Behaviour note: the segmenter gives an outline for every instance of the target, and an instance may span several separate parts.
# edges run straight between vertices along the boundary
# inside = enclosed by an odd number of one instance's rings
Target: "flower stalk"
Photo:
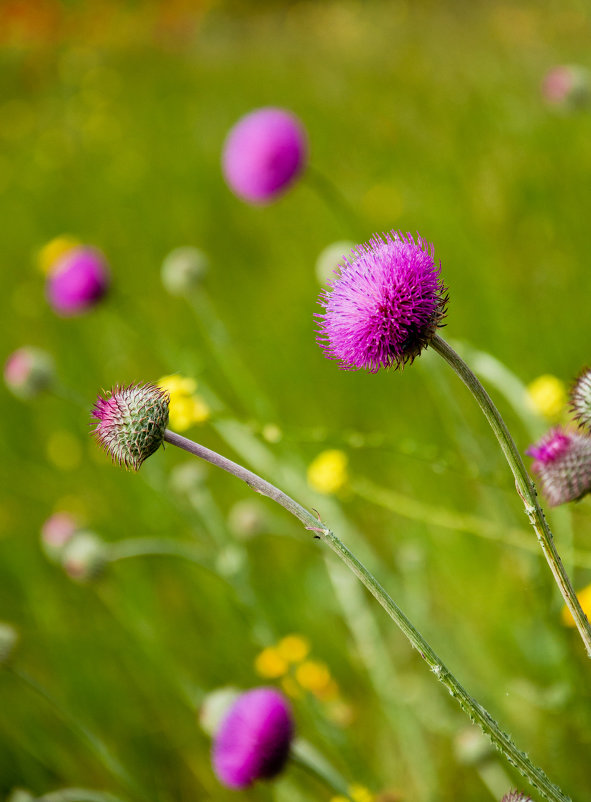
[[[435,333],[430,345],[452,368],[474,396],[495,434],[515,479],[516,489],[523,502],[526,513],[566,605],[572,615],[589,657],[591,658],[591,626],[581,606],[556,548],[552,534],[538,501],[535,487],[528,473],[515,443],[494,403],[478,379],[468,366],[447,342]]]
[[[314,532],[362,582],[419,653],[436,677],[448,690],[467,714],[482,730],[511,763],[551,802],[569,802],[569,797],[550,781],[543,771],[532,763],[526,754],[519,750],[510,738],[484,708],[466,691],[371,573],[359,561],[329,528],[310,512],[273,485],[242,466],[191,440],[166,429],[163,436],[164,441],[176,446],[228,472],[245,482],[255,491],[275,501],[300,520],[307,529]]]

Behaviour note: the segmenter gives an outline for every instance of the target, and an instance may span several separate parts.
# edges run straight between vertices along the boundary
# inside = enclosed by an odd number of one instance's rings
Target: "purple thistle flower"
[[[260,687],[240,695],[223,719],[214,740],[212,754],[213,767],[220,782],[230,788],[241,789],[249,786],[259,779],[270,779],[280,773],[287,761],[294,730],[293,720],[289,704],[283,695],[273,688]]]
[[[110,274],[104,257],[98,250],[88,247],[77,247],[69,250],[57,261],[48,276],[46,287],[47,297],[55,312],[63,316],[73,316],[83,313],[93,306],[106,294],[110,281]]]
[[[583,67],[576,65],[558,65],[549,70],[542,81],[542,94],[547,103],[555,108],[567,111],[587,105],[591,97],[591,77],[589,71]]]
[[[137,471],[146,458],[155,452],[162,443],[168,420],[169,395],[152,384],[138,384],[125,387],[116,387],[103,397],[99,396],[91,413],[92,417],[98,422],[93,433],[105,451],[110,454],[114,462]]]
[[[570,407],[581,429],[591,432],[591,367],[587,367],[579,374],[570,390]]]
[[[293,114],[280,108],[266,107],[254,111],[241,118],[230,131],[225,141],[222,158],[222,166],[225,180],[233,192],[247,202],[255,204],[270,203],[291,184],[304,168],[307,156],[307,138],[303,126]]]
[[[530,447],[525,453],[534,458],[532,470],[540,476],[543,492],[552,507],[571,501],[578,500],[591,491],[591,437],[578,432],[556,427],[549,432],[536,444]]]
[[[319,327],[317,341],[327,357],[340,360],[342,369],[366,369],[374,373],[381,367],[402,368],[408,362],[412,362],[431,341],[446,314],[447,294],[440,277],[440,266],[435,264],[433,247],[419,236],[416,243],[411,235],[393,231],[382,236],[376,235],[367,243],[356,247],[353,260],[343,259],[340,271],[330,287],[320,295],[319,302],[326,314],[318,314]]]
[[[501,802],[531,802],[531,798],[525,794],[516,790],[514,790],[504,795]]]

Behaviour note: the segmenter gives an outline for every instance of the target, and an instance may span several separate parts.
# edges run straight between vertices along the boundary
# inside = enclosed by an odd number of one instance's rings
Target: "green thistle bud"
[[[7,663],[13,653],[19,638],[17,630],[10,624],[4,622],[0,622],[0,665]]]
[[[80,582],[88,582],[99,577],[103,572],[108,561],[107,546],[97,535],[89,531],[79,531],[65,544],[61,556],[62,565],[67,574],[73,579]]]
[[[585,429],[591,433],[591,368],[587,367],[581,372],[575,381],[570,391],[570,403],[571,409],[580,427]]]
[[[104,397],[99,396],[91,414],[98,421],[94,433],[101,446],[110,454],[114,462],[133,470],[138,470],[146,458],[153,454],[162,443],[169,416],[169,395],[153,384],[137,385],[125,387],[116,387]]]

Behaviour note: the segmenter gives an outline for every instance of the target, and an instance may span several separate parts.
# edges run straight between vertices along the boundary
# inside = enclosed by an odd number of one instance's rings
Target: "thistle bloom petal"
[[[570,406],[573,413],[581,428],[591,432],[591,367],[586,367],[579,375],[575,381],[570,391]]]
[[[247,202],[261,204],[271,202],[290,185],[304,168],[307,154],[307,142],[305,130],[296,116],[281,108],[266,107],[254,111],[241,118],[230,131],[225,142],[222,159],[223,172],[227,183],[234,193]]]
[[[412,362],[430,342],[445,316],[447,299],[446,289],[440,279],[440,266],[435,264],[433,247],[420,237],[415,241],[412,236],[392,231],[381,236],[377,235],[367,243],[357,247],[353,261],[344,259],[340,266],[340,273],[329,288],[320,295],[319,302],[326,313],[317,315],[319,326],[317,341],[328,358],[340,360],[342,369],[366,369],[374,373],[381,367],[402,368],[408,362]]]
[[[548,432],[539,442],[528,449],[525,453],[534,458],[532,470],[540,476],[543,492],[552,507],[571,501],[578,500],[591,491],[591,437],[577,432],[558,427]]]
[[[76,247],[69,250],[56,262],[48,276],[46,288],[48,300],[55,311],[61,316],[73,316],[83,313],[93,306],[106,294],[110,281],[110,274],[104,257],[98,250],[88,247]]]
[[[239,789],[248,787],[260,779],[269,779],[280,773],[287,760],[294,730],[292,715],[288,702],[281,693],[272,688],[260,687],[242,694],[231,707],[221,724],[214,740],[212,758],[215,772],[221,782],[227,787]]]
[[[155,452],[162,443],[168,420],[169,395],[153,384],[138,384],[125,387],[116,387],[103,397],[99,396],[91,415],[98,423],[93,431],[99,443],[115,462],[129,469],[138,470],[145,459]]]

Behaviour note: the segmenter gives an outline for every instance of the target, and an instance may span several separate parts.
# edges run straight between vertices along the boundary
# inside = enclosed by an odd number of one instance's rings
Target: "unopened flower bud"
[[[161,270],[161,280],[166,290],[172,295],[186,295],[200,285],[209,268],[209,260],[205,253],[197,248],[189,246],[173,249],[164,259]]]
[[[80,528],[79,524],[73,516],[67,512],[57,512],[50,516],[43,524],[41,530],[41,541],[42,547],[49,560],[53,562],[59,562],[64,548],[66,544]]]
[[[221,723],[232,706],[241,693],[237,688],[229,686],[216,689],[206,695],[198,711],[199,723],[204,732],[212,737],[214,737],[218,730]]]
[[[588,69],[578,65],[559,65],[551,69],[546,75],[542,84],[542,93],[547,103],[557,109],[564,111],[572,111],[578,108],[588,105],[591,99],[591,74]]]
[[[581,428],[591,432],[591,368],[585,368],[579,375],[575,381],[570,391],[570,403],[571,409],[578,423]]]
[[[114,462],[133,470],[138,470],[147,457],[154,453],[163,442],[164,434],[168,421],[168,412],[169,398],[168,394],[152,384],[136,385],[125,387],[116,387],[103,397],[99,396],[91,414],[98,422],[93,433],[105,451],[110,454]]]
[[[0,622],[0,665],[7,663],[14,652],[14,650],[19,639],[18,633],[14,626],[5,622]]]
[[[268,525],[268,518],[266,506],[256,500],[245,499],[234,504],[230,510],[228,517],[228,524],[231,531],[237,538],[244,539],[249,539],[264,531]]]
[[[540,478],[544,494],[552,507],[571,501],[578,500],[591,491],[591,437],[576,431],[572,431],[561,427],[556,427],[546,434],[539,442],[528,449],[525,453],[534,458],[532,469]]]
[[[54,377],[54,363],[50,354],[40,349],[29,346],[24,346],[12,353],[8,358],[4,367],[4,380],[9,390],[16,396],[25,400],[33,398],[50,386]]]
[[[501,802],[531,802],[531,798],[526,794],[516,790],[514,790],[504,795]]]
[[[104,570],[108,560],[107,548],[104,542],[95,534],[89,531],[79,531],[65,544],[61,557],[62,565],[66,573],[73,579],[80,582],[87,582],[99,577]]]

